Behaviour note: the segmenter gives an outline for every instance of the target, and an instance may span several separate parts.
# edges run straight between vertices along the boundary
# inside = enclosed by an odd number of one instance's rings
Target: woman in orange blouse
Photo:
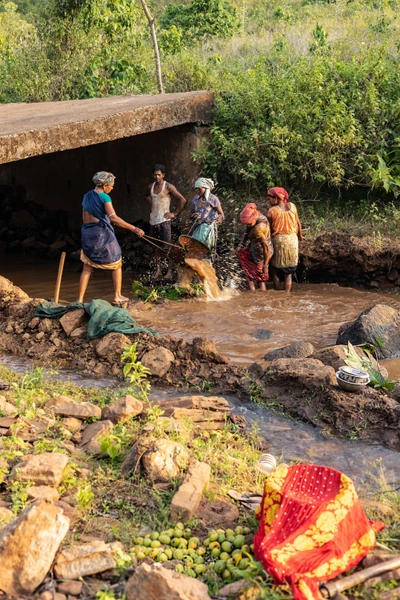
[[[280,273],[284,275],[284,288],[286,292],[290,292],[292,288],[292,274],[297,270],[299,252],[298,251],[299,246],[298,242],[302,239],[301,226],[296,207],[293,203],[288,203],[289,195],[284,188],[275,187],[268,190],[267,195],[268,200],[271,207],[267,214],[271,226],[274,251],[271,263],[271,273],[275,289],[279,290],[281,286]]]

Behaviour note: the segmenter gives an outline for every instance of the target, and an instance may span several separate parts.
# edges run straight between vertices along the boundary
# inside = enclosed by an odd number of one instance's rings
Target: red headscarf
[[[279,187],[273,187],[268,190],[267,195],[273,196],[273,197],[277,198],[285,204],[287,203],[289,199],[289,195],[287,191],[283,188]]]
[[[248,225],[252,223],[256,220],[259,215],[259,212],[255,203],[248,203],[243,209],[240,214],[240,219],[241,223]]]

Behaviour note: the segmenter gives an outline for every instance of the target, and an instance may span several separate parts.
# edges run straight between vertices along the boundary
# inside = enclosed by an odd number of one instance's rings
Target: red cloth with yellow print
[[[381,522],[370,522],[366,516],[351,479],[336,470],[324,466],[306,465],[282,466],[266,479],[262,501],[257,514],[260,524],[254,539],[254,554],[277,583],[290,582],[295,600],[318,600],[322,598],[319,589],[319,583],[327,581],[356,566],[376,544],[375,533],[386,526]]]

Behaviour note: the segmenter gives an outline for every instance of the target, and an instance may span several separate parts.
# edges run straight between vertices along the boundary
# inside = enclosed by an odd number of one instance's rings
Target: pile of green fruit
[[[251,531],[246,527],[238,526],[234,529],[218,529],[209,531],[207,537],[203,540],[193,536],[191,528],[187,528],[181,523],[177,523],[174,527],[162,532],[153,531],[144,537],[138,537],[134,539],[135,545],[129,550],[139,563],[143,559],[150,558],[157,562],[164,562],[171,561],[175,566],[175,571],[194,577],[205,577],[211,570],[226,581],[233,580],[244,576],[240,571],[247,571],[256,576],[262,569],[261,564],[256,562],[252,554],[253,545],[248,543]]]

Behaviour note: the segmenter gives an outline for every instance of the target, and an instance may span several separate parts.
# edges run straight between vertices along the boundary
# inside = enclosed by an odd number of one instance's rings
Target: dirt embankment
[[[304,239],[300,248],[300,263],[298,271],[299,279],[313,282],[336,283],[345,283],[353,285],[364,285],[374,288],[393,288],[400,285],[400,241],[386,239],[378,237],[365,237],[361,238],[340,233],[325,233],[311,240]]]
[[[0,277],[0,351],[26,356],[41,363],[88,371],[95,376],[122,377],[121,353],[126,346],[136,342],[139,360],[151,369],[152,382],[216,394],[237,394],[268,405],[273,404],[290,415],[323,428],[332,434],[385,443],[393,448],[400,448],[400,406],[395,395],[389,396],[384,392],[368,388],[361,394],[352,394],[341,390],[336,383],[337,354],[334,353],[334,363],[329,357],[331,352],[297,358],[277,358],[271,361],[268,367],[256,364],[248,370],[232,364],[218,352],[214,343],[206,338],[197,338],[190,342],[171,337],[154,337],[149,334],[126,335],[118,333],[110,333],[100,339],[88,341],[86,335],[88,318],[83,310],[76,310],[66,314],[61,320],[43,319],[34,316],[36,306],[41,300],[31,298],[5,278]],[[135,319],[139,315],[134,306]]]

